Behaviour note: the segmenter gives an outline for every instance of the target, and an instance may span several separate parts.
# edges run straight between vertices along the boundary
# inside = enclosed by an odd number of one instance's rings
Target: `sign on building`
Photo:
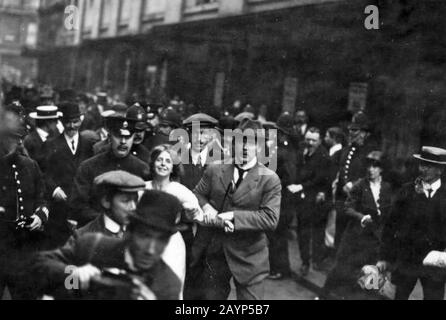
[[[296,103],[298,86],[298,79],[293,77],[286,77],[284,81],[283,103],[283,112],[289,112],[290,114],[294,114],[294,111]]]
[[[349,94],[348,106],[348,110],[352,112],[353,113],[355,113],[359,111],[364,111],[366,108],[368,88],[368,83],[352,82],[354,83],[350,83]]]

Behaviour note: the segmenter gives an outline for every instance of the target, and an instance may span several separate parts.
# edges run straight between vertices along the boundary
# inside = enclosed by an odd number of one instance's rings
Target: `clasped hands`
[[[214,227],[223,228],[226,233],[233,233],[235,229],[234,224],[234,212],[232,211],[219,214],[218,215],[218,211],[209,204],[203,206],[204,215],[204,219],[202,225]]]

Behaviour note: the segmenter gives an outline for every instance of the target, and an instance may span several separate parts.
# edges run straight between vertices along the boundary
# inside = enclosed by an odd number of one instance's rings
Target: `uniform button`
[[[22,192],[22,191],[23,190],[19,189],[17,190],[20,195]]]
[[[20,202],[23,202],[23,198],[21,196],[19,199]]]
[[[288,142],[286,140],[284,143],[285,146],[288,146]]]
[[[350,164],[350,159],[349,159],[345,162],[348,164]]]
[[[20,180],[18,180],[16,181],[17,185],[20,185]]]
[[[15,169],[16,167],[15,163],[14,165],[13,163],[12,168]]]
[[[24,210],[24,207],[22,206],[20,206],[20,210]]]

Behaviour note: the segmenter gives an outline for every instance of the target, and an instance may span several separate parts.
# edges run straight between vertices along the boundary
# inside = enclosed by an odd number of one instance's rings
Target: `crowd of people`
[[[394,285],[394,299],[408,299],[419,279],[426,299],[444,299],[445,274],[441,262],[446,246],[446,217],[442,210],[446,195],[446,188],[442,182],[443,169],[446,164],[446,150],[426,145],[414,157],[420,173],[405,179],[395,179],[364,111],[354,114],[347,128],[340,126],[325,128],[313,126],[306,111],[284,112],[273,122],[262,112],[258,113],[250,104],[242,108],[238,102],[226,109],[188,107],[177,98],[164,105],[133,100],[125,103],[111,99],[103,92],[91,95],[66,90],[50,97],[43,97],[38,101],[22,95],[6,94],[1,110],[0,143],[0,295],[7,288],[12,299],[176,299],[219,300],[229,298],[232,278],[238,300],[259,300],[264,298],[266,279],[277,280],[292,276],[289,245],[291,233],[296,232],[300,257],[299,276],[306,277],[313,269],[327,274],[324,290],[327,296],[343,299],[388,299],[381,289],[386,281]],[[227,128],[244,134],[241,140],[221,135]],[[260,160],[261,153],[277,159],[276,169]],[[176,134],[176,129],[183,129],[187,137]],[[265,133],[273,128],[277,135]]]

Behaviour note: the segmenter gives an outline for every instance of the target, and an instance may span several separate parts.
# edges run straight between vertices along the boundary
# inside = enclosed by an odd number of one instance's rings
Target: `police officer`
[[[379,150],[376,144],[371,138],[370,125],[368,117],[362,112],[359,112],[353,116],[352,121],[348,128],[349,130],[349,145],[342,150],[340,161],[340,166],[337,177],[335,193],[336,221],[335,248],[337,248],[340,242],[343,233],[349,220],[343,214],[344,208],[344,204],[354,183],[366,174],[366,167],[367,163],[366,158],[369,153],[374,150]]]
[[[107,127],[110,131],[110,136],[111,148],[106,152],[101,153],[83,162],[78,169],[74,181],[74,185],[69,202],[71,205],[73,214],[72,219],[78,222],[80,227],[97,217],[97,205],[89,202],[93,184],[94,178],[107,171],[119,170],[123,170],[133,174],[145,180],[149,180],[149,166],[145,163],[130,153],[134,139],[135,125],[135,121],[129,119],[118,114],[107,118]]]
[[[3,290],[7,286],[13,299],[35,299],[34,291],[30,281],[27,266],[33,254],[41,248],[44,242],[44,226],[49,216],[49,211],[44,200],[45,186],[40,169],[35,161],[16,151],[24,132],[22,127],[8,128],[0,124],[0,295],[4,294]]]

